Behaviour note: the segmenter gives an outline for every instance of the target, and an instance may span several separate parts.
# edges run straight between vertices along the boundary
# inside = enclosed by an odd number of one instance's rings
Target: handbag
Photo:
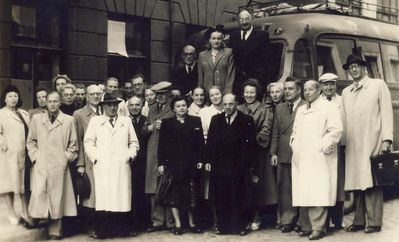
[[[393,185],[399,181],[399,153],[395,152],[389,153],[389,152],[377,156],[371,159],[371,166],[373,181],[376,186],[389,186]]]
[[[169,191],[171,185],[173,181],[173,177],[172,174],[165,169],[164,174],[159,176],[158,182],[155,194],[155,205],[160,205],[164,200]]]

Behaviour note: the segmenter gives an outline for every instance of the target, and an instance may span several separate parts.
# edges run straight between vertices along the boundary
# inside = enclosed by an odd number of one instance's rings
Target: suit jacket
[[[144,130],[146,119],[143,115],[139,115],[138,122],[134,122],[132,117],[130,116],[137,137],[139,142],[140,148],[140,149],[137,154],[137,156],[135,160],[132,164],[132,179],[135,180],[144,180],[145,174],[146,161],[147,153],[147,147],[148,143],[149,133]]]
[[[177,68],[176,69],[173,74],[173,80],[172,78],[174,85],[181,87],[182,95],[185,95],[191,91],[197,86],[198,80],[198,65],[199,64],[195,63],[192,68],[193,68],[191,72],[187,74],[186,66],[184,65]]]
[[[233,54],[232,49],[228,48],[222,48],[217,54],[215,59],[215,63],[213,63],[211,52],[211,50],[204,51],[199,54],[198,65],[198,85],[203,85],[207,91],[208,91],[211,86],[216,85],[220,86],[224,93],[232,93],[235,77],[235,68]]]
[[[250,169],[254,167],[255,159],[254,159],[256,143],[256,131],[253,118],[237,110],[237,115],[230,125],[227,124],[225,116],[225,112],[213,116],[211,122],[208,134],[207,145],[207,159],[212,165],[212,170],[215,176],[242,176],[247,175]]]
[[[272,138],[270,150],[270,155],[278,155],[278,163],[287,164],[291,164],[292,152],[290,145],[290,138],[292,133],[293,125],[295,118],[296,112],[298,108],[306,103],[305,101],[301,100],[296,107],[292,114],[289,113],[289,106],[288,102],[281,103],[276,107],[272,134]]]
[[[83,143],[84,138],[89,122],[91,118],[97,116],[95,112],[91,108],[89,105],[85,105],[84,107],[74,112],[73,116],[76,121],[78,140],[79,151],[78,158],[76,163],[76,167],[85,167],[86,172],[90,181],[91,191],[90,197],[83,201],[83,206],[91,208],[95,208],[95,192],[94,183],[93,164],[89,159],[85,151]]]
[[[237,80],[234,88],[235,94],[241,95],[241,93],[237,93],[241,88],[242,85],[246,78],[255,78],[259,80],[263,91],[269,81],[267,75],[268,58],[269,44],[269,37],[267,32],[258,30],[253,28],[252,32],[245,41],[241,41],[241,34],[240,30],[234,31],[231,33],[230,38],[229,47],[233,49],[234,60],[236,65],[237,71]]]

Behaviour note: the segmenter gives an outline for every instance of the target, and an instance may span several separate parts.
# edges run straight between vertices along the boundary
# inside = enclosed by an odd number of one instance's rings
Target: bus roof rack
[[[299,4],[297,0],[273,1],[266,2],[249,0],[247,4],[239,7],[239,11],[243,10],[247,10],[256,18],[279,15],[302,13],[308,13],[312,12],[323,13],[349,15],[359,17],[373,18],[380,21],[398,24],[398,17],[399,9],[393,7],[364,2],[360,0],[312,0],[300,1]]]

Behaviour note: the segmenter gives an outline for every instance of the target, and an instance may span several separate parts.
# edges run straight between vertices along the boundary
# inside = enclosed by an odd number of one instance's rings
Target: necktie
[[[231,116],[227,116],[227,124],[230,125],[231,123]]]
[[[51,123],[55,123],[54,122],[56,118],[56,116],[55,115],[51,115],[50,118]]]
[[[188,66],[187,70],[188,68],[188,75],[191,74],[192,70],[192,66]]]
[[[327,100],[330,101],[332,100],[332,97],[327,97]]]
[[[95,111],[96,115],[100,115],[100,109],[99,111],[100,107],[97,107],[96,109],[96,113]]]
[[[113,118],[110,118],[109,121],[112,127],[114,127],[114,122],[113,124],[114,120]]]
[[[311,107],[311,103],[307,103],[309,104],[307,106],[309,110]]]
[[[294,104],[293,103],[289,103],[290,110],[289,108],[289,111],[291,115],[293,112],[293,108]]]
[[[247,40],[245,39],[247,32],[248,31],[243,31],[242,37],[242,41],[243,41]]]

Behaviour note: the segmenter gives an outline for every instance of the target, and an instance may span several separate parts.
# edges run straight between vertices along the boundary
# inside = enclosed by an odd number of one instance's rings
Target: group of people
[[[358,55],[350,55],[343,67],[353,79],[353,83],[344,89],[341,97],[336,93],[338,76],[332,73],[325,73],[316,80],[301,81],[290,76],[284,83],[268,83],[262,53],[267,54],[267,34],[253,28],[251,15],[245,10],[239,13],[240,30],[231,34],[230,43],[232,49],[224,48],[223,35],[218,29],[209,33],[210,49],[200,53],[197,61],[195,48],[189,45],[183,48],[181,65],[176,68],[171,82],[162,81],[152,86],[146,84],[143,75],[136,75],[120,86],[117,77],[108,77],[104,84],[74,85],[67,75],[57,75],[53,81],[53,90],[38,88],[35,93],[37,107],[27,112],[21,109],[22,99],[16,86],[9,86],[2,92],[0,116],[0,144],[1,154],[0,193],[6,202],[11,225],[21,223],[29,229],[46,220],[50,239],[61,239],[68,226],[62,218],[78,216],[87,235],[96,239],[134,235],[139,231],[153,232],[168,229],[176,236],[188,231],[201,234],[203,228],[200,218],[207,213],[216,234],[238,234],[243,236],[261,227],[264,208],[273,208],[276,228],[285,233],[295,231],[311,240],[322,239],[328,230],[342,229],[344,191],[355,191],[355,217],[352,225],[345,227],[348,232],[363,230],[368,233],[381,231],[383,203],[381,187],[374,186],[371,173],[370,157],[389,151],[393,138],[393,119],[390,93],[384,81],[367,77],[367,63]],[[14,207],[14,199],[20,203],[22,208],[19,214]],[[182,215],[187,215],[188,225]]]

